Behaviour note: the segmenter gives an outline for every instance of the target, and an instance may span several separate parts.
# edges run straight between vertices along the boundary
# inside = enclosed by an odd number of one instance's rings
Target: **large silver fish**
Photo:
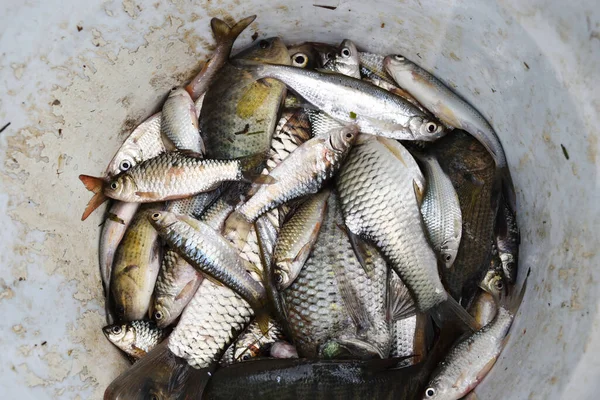
[[[307,357],[323,356],[337,358],[348,353],[353,357],[366,358],[375,356],[386,357],[389,350],[389,326],[385,304],[387,281],[387,266],[381,257],[373,255],[367,273],[355,255],[352,243],[343,227],[343,222],[336,196],[330,195],[328,202],[326,215],[313,251],[296,279],[283,293],[284,301],[293,338],[300,356]]]
[[[386,69],[398,84],[412,95],[425,107],[443,122],[449,126],[462,129],[470,133],[483,145],[493,158],[496,165],[498,178],[502,180],[503,191],[511,210],[516,211],[516,197],[514,188],[503,147],[495,131],[482,115],[473,107],[434,76],[408,59],[400,55],[385,57],[384,64]]]
[[[446,268],[450,268],[456,259],[462,234],[462,216],[458,197],[452,183],[440,166],[435,156],[431,155],[416,155],[422,164],[427,186],[421,207],[421,212],[432,247]]]
[[[443,126],[410,103],[402,98],[369,83],[353,78],[338,74],[325,73],[287,66],[259,64],[238,61],[237,65],[252,74],[255,79],[274,78],[284,83],[306,100],[334,118],[348,123],[353,122],[358,124],[361,132],[403,140],[415,140],[432,141],[444,135],[445,131]]]

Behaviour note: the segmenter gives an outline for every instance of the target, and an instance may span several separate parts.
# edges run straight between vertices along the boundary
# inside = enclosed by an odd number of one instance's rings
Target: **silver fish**
[[[419,209],[425,187],[425,181],[417,164],[408,151],[397,142],[384,138],[366,137],[354,147],[347,161],[341,170],[336,180],[346,224],[349,230],[356,235],[372,240],[390,262],[390,266],[401,277],[413,296],[418,309],[424,312],[447,299],[447,294],[438,275],[436,257],[428,243],[421,224],[415,224],[421,217]]]
[[[510,208],[506,202],[502,202],[499,207],[496,219],[495,232],[495,240],[498,251],[499,257],[502,263],[503,274],[509,284],[513,284],[516,282],[518,269],[518,259],[520,240],[520,233],[515,213]]]
[[[246,361],[256,357],[264,356],[268,355],[272,344],[282,339],[282,333],[278,325],[269,320],[267,332],[263,333],[257,322],[251,323],[248,327],[227,350],[221,359],[220,364],[224,366],[239,362]]]
[[[498,301],[489,293],[483,290],[481,290],[475,297],[469,306],[468,311],[481,326],[485,326],[491,322],[497,314],[498,308]]]
[[[358,51],[354,43],[348,39],[343,40],[338,48],[334,58],[330,60],[324,67],[324,70],[326,70],[338,73],[358,79],[361,78],[360,70],[359,55]]]
[[[523,299],[526,287],[526,281],[520,292],[516,294],[504,304],[499,307],[496,315],[493,320],[478,331],[463,338],[452,348],[438,368],[433,374],[428,386],[424,391],[423,400],[458,400],[475,388],[491,369],[506,344],[506,339],[516,313]]]
[[[296,210],[289,220],[284,223],[278,237],[273,254],[274,271],[276,278],[276,282],[279,290],[283,290],[290,286],[299,274],[301,269],[309,256],[316,241],[324,218],[327,206],[327,202],[330,193],[329,190],[325,189],[307,200]]]
[[[263,310],[266,295],[264,288],[246,272],[255,268],[252,264],[240,257],[239,253],[227,240],[208,225],[202,222],[186,216],[178,216],[172,213],[156,211],[149,218],[161,237],[173,248],[182,254],[186,260],[198,270],[229,287],[241,296],[257,310]]]
[[[136,360],[143,357],[167,336],[167,331],[158,327],[151,321],[138,320],[122,324],[109,325],[103,328],[103,332],[107,339],[117,347]]]
[[[511,210],[516,210],[516,197],[512,180],[503,147],[495,131],[482,115],[473,107],[434,76],[408,59],[400,55],[385,57],[384,64],[387,71],[402,88],[406,90],[443,122],[449,126],[462,129],[474,136],[486,149],[494,159],[497,170],[498,178],[502,180],[503,192],[509,204]]]
[[[462,234],[462,216],[458,197],[451,181],[442,169],[435,156],[431,155],[416,155],[422,164],[427,184],[425,195],[421,208],[421,212],[427,231],[428,236],[434,250],[446,268],[450,268],[456,258]]]
[[[337,172],[355,140],[358,135],[357,125],[352,124],[330,132],[328,138],[314,138],[306,142],[299,147],[275,168],[271,172],[269,176],[274,182],[269,184],[259,185],[252,197],[237,210],[238,214],[248,221],[252,222],[265,212],[293,199],[309,194],[316,193],[323,185],[325,181],[329,179]]]
[[[403,140],[415,140],[432,141],[444,135],[446,130],[442,125],[402,98],[369,83],[343,75],[317,72],[288,66],[274,65],[264,65],[246,62],[240,60],[235,63],[248,71],[257,79],[270,77],[279,80],[284,83],[313,105],[336,119],[349,123],[353,122],[358,124],[361,132]]]
[[[204,154],[204,146],[199,133],[197,111],[194,103],[187,91],[182,88],[175,88],[170,91],[169,95],[162,108],[161,129],[163,135],[171,141],[174,147],[180,150],[190,150],[197,153]]]

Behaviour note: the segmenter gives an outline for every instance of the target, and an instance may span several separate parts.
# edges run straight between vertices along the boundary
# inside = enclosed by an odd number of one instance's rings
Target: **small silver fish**
[[[496,164],[498,178],[502,180],[503,192],[509,204],[511,211],[516,209],[516,197],[512,180],[503,147],[495,131],[482,115],[473,107],[434,76],[408,59],[400,55],[385,57],[384,64],[387,71],[402,88],[406,90],[443,122],[449,126],[462,129],[474,136],[486,149],[492,156]]]
[[[237,210],[238,214],[248,221],[253,222],[262,214],[290,200],[309,194],[315,193],[323,186],[324,182],[331,178],[338,170],[358,135],[358,129],[356,125],[352,124],[330,132],[328,138],[314,138],[304,143],[300,146],[275,168],[271,172],[269,176],[274,182],[267,184],[259,185],[252,197]]]
[[[518,259],[520,240],[520,233],[515,213],[510,208],[506,202],[502,202],[499,207],[496,219],[495,232],[495,240],[504,275],[508,283],[513,284],[516,282],[518,269]]]
[[[103,328],[103,332],[109,341],[117,347],[136,360],[143,357],[167,336],[167,331],[158,327],[151,321],[137,320],[126,323],[110,325]]]
[[[271,345],[277,341],[282,339],[282,332],[278,325],[269,320],[267,332],[263,333],[257,322],[254,322],[247,328],[227,350],[221,359],[220,364],[224,366],[239,362],[246,361],[256,357],[268,355]]]
[[[343,40],[338,48],[334,58],[330,60],[324,67],[324,70],[332,71],[338,73],[358,79],[361,78],[360,70],[359,55],[358,51],[354,43],[348,39]]]
[[[422,163],[427,185],[424,199],[420,209],[432,247],[446,268],[450,268],[456,259],[462,234],[462,216],[458,197],[451,181],[442,169],[435,156],[431,155],[415,155]]]
[[[170,140],[175,148],[181,150],[190,150],[197,153],[204,154],[204,146],[199,133],[197,112],[195,105],[187,91],[182,88],[175,87],[170,91],[169,95],[162,108],[161,126],[161,130],[164,136]]]
[[[478,331],[462,339],[452,348],[438,368],[433,374],[429,384],[423,395],[423,400],[458,400],[475,388],[491,369],[506,344],[507,336],[515,315],[523,299],[526,287],[526,281],[520,291],[504,304],[499,307],[496,315],[493,320]]]

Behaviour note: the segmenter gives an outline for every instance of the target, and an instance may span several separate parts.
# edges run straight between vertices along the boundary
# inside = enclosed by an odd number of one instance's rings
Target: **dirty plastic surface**
[[[289,43],[305,40],[340,42],[344,37],[354,40],[360,48],[383,53],[401,53],[441,77],[478,108],[490,120],[504,144],[517,190],[520,225],[522,229],[521,271],[532,268],[528,292],[505,351],[477,392],[481,399],[589,399],[600,390],[600,344],[598,228],[600,224],[598,167],[600,98],[597,93],[600,59],[600,10],[594,0],[565,4],[561,1],[415,1],[378,1],[376,6],[364,1],[319,0],[314,2],[282,0],[272,1],[195,1],[172,0],[168,2],[93,0],[88,2],[51,0],[44,2],[3,2],[0,6],[0,128],[11,123],[0,135],[0,327],[0,384],[4,398],[37,399],[100,399],[107,384],[128,365],[101,332],[105,314],[96,257],[101,211],[82,223],[79,218],[90,197],[77,178],[80,173],[100,175],[128,131],[156,111],[171,87],[186,82],[199,68],[214,44],[209,31],[209,17],[239,18],[256,13],[258,18],[237,42],[237,49],[250,43],[254,32],[260,37],[279,34]]]

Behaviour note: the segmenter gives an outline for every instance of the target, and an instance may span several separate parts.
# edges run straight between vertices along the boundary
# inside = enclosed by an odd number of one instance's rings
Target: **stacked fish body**
[[[94,193],[81,219],[85,219],[108,198],[112,203],[102,227],[99,257],[108,326],[103,329],[106,338],[135,363],[107,387],[105,399],[275,398],[312,399],[420,398],[457,400],[466,395],[484,378],[503,349],[526,288],[516,289],[520,237],[513,183],[499,137],[483,115],[427,71],[403,57],[368,53],[347,38],[338,45],[310,42],[287,46],[280,37],[260,39],[235,55],[230,54],[235,40],[257,17],[250,16],[232,25],[213,17],[210,24],[216,43],[214,54],[190,83],[179,82],[168,94],[161,110],[136,127],[114,155],[102,177],[79,176],[86,188]]]

